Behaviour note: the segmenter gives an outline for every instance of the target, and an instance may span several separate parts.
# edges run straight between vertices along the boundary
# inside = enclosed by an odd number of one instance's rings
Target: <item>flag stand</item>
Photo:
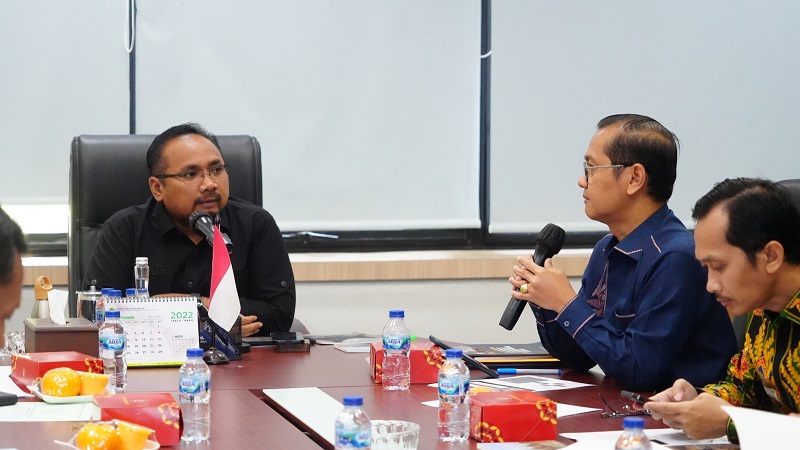
[[[231,361],[228,355],[217,347],[217,341],[218,337],[217,333],[228,334],[220,329],[219,325],[210,318],[207,310],[200,300],[200,296],[196,296],[197,300],[199,331],[200,337],[204,339],[208,345],[208,349],[204,353],[203,358],[206,363],[210,365],[218,365],[227,364]]]
[[[217,365],[228,364],[230,361],[227,355],[216,347],[218,325],[209,318],[211,330],[211,340],[209,349],[204,352],[203,359],[208,365]]]

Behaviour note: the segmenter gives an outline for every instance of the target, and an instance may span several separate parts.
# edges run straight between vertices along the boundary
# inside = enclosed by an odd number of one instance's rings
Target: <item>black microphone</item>
[[[205,237],[209,245],[213,246],[214,240],[214,223],[209,213],[201,210],[192,213],[189,218],[189,224],[192,229]],[[221,232],[222,237],[229,254],[232,253],[233,245],[230,239],[226,234]]]
[[[558,226],[549,222],[539,233],[536,238],[533,256],[533,261],[538,265],[542,266],[547,258],[551,258],[560,251],[564,243],[565,237],[565,231]],[[507,305],[499,323],[503,327],[508,330],[512,330],[520,317],[527,301],[516,299],[512,297]]]

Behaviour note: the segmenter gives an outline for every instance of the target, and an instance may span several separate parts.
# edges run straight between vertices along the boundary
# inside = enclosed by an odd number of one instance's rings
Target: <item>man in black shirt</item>
[[[274,331],[288,331],[293,321],[296,301],[294,277],[288,254],[279,229],[273,217],[264,209],[229,195],[229,179],[223,156],[215,137],[196,124],[185,124],[170,128],[155,138],[147,153],[147,162],[150,173],[149,183],[153,197],[142,205],[127,208],[116,213],[105,222],[91,257],[83,282],[84,289],[91,285],[121,289],[133,286],[133,265],[136,257],[145,256],[149,258],[150,272],[149,290],[151,296],[199,293],[207,307],[211,280],[212,249],[203,236],[191,229],[188,218],[195,211],[206,211],[213,217],[218,217],[221,230],[229,236],[234,245],[231,261],[240,298],[242,318],[242,336],[266,335]]]

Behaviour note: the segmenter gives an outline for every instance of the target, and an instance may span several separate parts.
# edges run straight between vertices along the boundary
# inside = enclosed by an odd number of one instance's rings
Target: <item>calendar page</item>
[[[124,326],[127,336],[127,363],[129,367],[144,366],[180,366],[186,361],[186,348],[199,348],[197,302],[194,297],[186,296],[174,297],[141,297],[107,300],[105,306],[106,310],[120,310],[120,321]]]

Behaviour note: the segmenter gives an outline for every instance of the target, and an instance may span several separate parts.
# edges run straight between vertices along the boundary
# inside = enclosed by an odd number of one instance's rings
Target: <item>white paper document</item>
[[[740,448],[744,450],[767,448],[773,449],[780,449],[797,448],[798,434],[800,427],[800,417],[786,415],[746,408],[730,406],[722,406],[723,410],[733,419],[740,442]]]
[[[594,411],[600,411],[600,409],[567,404],[561,403],[557,403],[557,418],[561,418],[573,415],[581,414]],[[433,407],[439,407],[439,403],[438,399],[436,400],[422,402],[423,405]]]
[[[340,343],[334,343],[333,346],[338,350],[342,351],[346,353],[369,353],[371,348],[369,343],[353,343],[345,341]]]
[[[607,448],[610,449],[614,448],[616,440],[615,438],[614,440],[609,442],[603,441],[580,441],[564,447],[564,450],[595,450]],[[651,450],[669,450],[669,447],[665,446],[655,443],[651,443]]]
[[[728,440],[724,437],[714,439],[696,440],[692,440],[681,431],[669,428],[661,429],[645,429],[644,432],[654,444],[660,443],[664,445],[674,446],[681,445],[700,445],[727,444]],[[614,443],[622,432],[621,429],[617,431],[571,433],[561,433],[561,436],[578,441],[596,442],[597,443],[601,442],[610,443],[612,449]]]
[[[480,380],[480,384],[485,384],[495,386],[500,386],[533,391],[538,392],[593,386],[589,384],[542,376],[530,375],[523,375],[496,379],[484,379]]]
[[[96,408],[93,403],[55,404],[51,404],[43,402],[20,402],[15,405],[0,407],[0,421],[7,422],[40,422],[63,421],[87,421],[92,420],[94,411]]]
[[[565,448],[565,444],[560,443],[556,441],[533,441],[531,442],[513,442],[491,443],[478,443],[476,447],[480,450],[532,450],[555,449],[561,449]]]
[[[24,392],[11,380],[10,375],[12,370],[10,366],[0,366],[0,392],[4,392],[14,394],[18,397],[32,397],[32,395]]]
[[[574,405],[561,403],[557,403],[557,418],[559,418],[591,412],[600,411],[600,408],[594,408]]]

